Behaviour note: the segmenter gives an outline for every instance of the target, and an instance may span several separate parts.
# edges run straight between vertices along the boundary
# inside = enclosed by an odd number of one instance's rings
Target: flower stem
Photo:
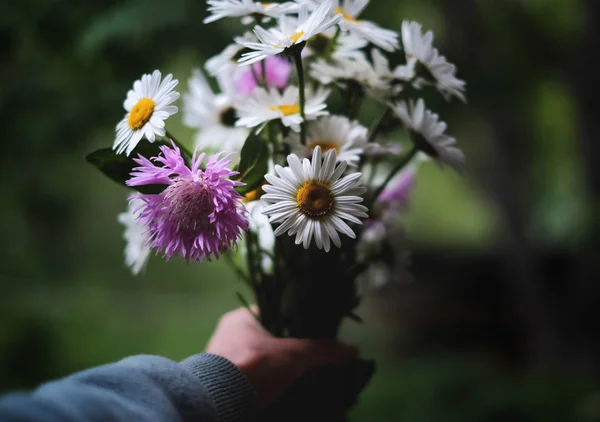
[[[299,87],[299,98],[300,114],[302,118],[301,129],[301,141],[303,145],[306,145],[306,128],[305,105],[305,82],[304,71],[301,54],[302,49],[298,49],[294,52],[294,56],[293,56],[296,67],[298,79]]]
[[[324,55],[325,60],[329,61],[331,58],[337,44],[337,42],[341,33],[341,28],[338,26],[334,35],[328,42],[325,50]]]
[[[352,102],[350,108],[349,107],[348,117],[352,120],[356,118],[359,112],[364,99],[364,93],[360,91],[355,93],[354,93]]]
[[[165,131],[166,133],[167,138],[171,139],[175,144],[181,151],[185,156],[191,159],[193,155],[191,151],[184,145],[179,142],[169,131]]]
[[[257,247],[255,235],[250,229],[246,233],[247,263],[248,264],[249,280],[250,286],[256,295],[258,285],[261,279],[260,272],[261,272],[260,265],[260,259],[256,255],[256,251]]]
[[[368,142],[370,143],[374,142],[377,137],[380,133],[383,126],[388,117],[392,112],[392,109],[388,106],[385,111],[381,116],[371,131],[369,135]]]
[[[267,87],[266,68],[266,59],[264,59],[260,62],[261,66],[261,77],[262,75],[261,84],[262,86]]]
[[[270,122],[267,126],[268,134],[268,138],[272,148],[273,154],[273,160],[275,164],[282,164],[284,160],[285,156],[285,152],[281,149],[279,144],[278,139],[276,132],[275,122]],[[279,160],[279,156],[283,157]]]
[[[263,59],[260,63],[260,74],[258,74],[258,72],[255,68],[254,64],[250,65],[250,68],[253,78],[258,86],[267,88],[266,87],[266,59]]]
[[[392,180],[395,175],[411,162],[414,157],[415,157],[419,150],[417,147],[413,147],[409,152],[394,168],[386,178],[384,182],[376,189],[372,199],[373,204],[385,188],[388,183]]]
[[[388,117],[392,111],[390,107],[388,107],[372,127],[369,134],[368,139],[368,143],[374,143],[376,139],[380,133]],[[372,170],[369,182],[370,183],[374,177],[375,171],[380,159],[374,158],[372,166]],[[365,163],[366,158],[364,154],[360,157],[359,168],[360,170]]]
[[[232,255],[231,251],[228,251],[230,252],[224,254],[224,255],[229,262],[229,263],[240,278],[241,279],[247,283],[250,287],[254,287],[252,284],[250,279],[248,275],[235,261],[235,260]]]
[[[377,167],[378,167],[381,161],[381,157],[374,157],[371,165],[369,177],[367,182],[367,186],[371,186],[375,177],[377,171]],[[360,169],[364,162],[361,162],[359,166]]]
[[[250,67],[252,75],[257,85],[258,86],[262,86],[262,82],[254,67],[254,65],[253,63]]]

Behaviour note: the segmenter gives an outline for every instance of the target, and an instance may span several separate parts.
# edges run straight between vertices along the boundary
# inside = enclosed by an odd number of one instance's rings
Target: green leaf
[[[158,156],[160,152],[159,146],[168,145],[160,140],[153,143],[147,142],[141,142],[128,157],[124,154],[116,154],[112,148],[103,148],[86,155],[86,161],[94,166],[109,178],[123,186],[127,186],[125,182],[130,178],[130,174],[134,167],[140,166],[132,160],[139,154],[147,158]],[[166,187],[166,185],[144,185],[146,186],[128,187],[145,194],[156,194],[162,192]]]
[[[268,147],[264,139],[252,132],[245,142],[241,151],[240,162],[238,168],[239,174],[236,179],[237,180],[246,184],[235,189],[242,195],[258,188],[264,180],[264,176],[268,170],[268,164],[269,152]]]

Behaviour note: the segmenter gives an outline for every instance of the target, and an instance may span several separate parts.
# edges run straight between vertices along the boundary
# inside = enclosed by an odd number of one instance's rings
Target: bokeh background
[[[419,174],[407,223],[413,250],[411,269],[417,281],[408,286],[389,286],[367,296],[359,310],[365,324],[346,323],[343,337],[360,346],[363,356],[377,358],[379,369],[350,416],[353,421],[600,421],[600,317],[600,224],[600,159],[597,58],[600,53],[600,1],[591,0],[372,0],[364,16],[399,31],[402,19],[416,20],[436,33],[436,45],[459,69],[458,76],[468,81],[468,104],[429,103],[446,121],[467,155],[470,171],[464,178],[428,163]],[[156,68],[175,74],[183,91],[192,68],[219,51],[242,29],[236,20],[202,25],[206,12],[203,0],[0,0],[0,392],[33,387],[43,381],[133,354],[150,353],[180,359],[202,350],[220,314],[239,305],[235,293],[245,288],[224,262],[189,266],[178,260],[152,259],[144,276],[132,277],[124,266],[122,230],[115,217],[126,207],[127,192],[84,162],[86,152],[113,144],[113,127],[123,115],[122,102],[134,79]],[[169,121],[171,132],[183,140],[192,135],[176,118]]]

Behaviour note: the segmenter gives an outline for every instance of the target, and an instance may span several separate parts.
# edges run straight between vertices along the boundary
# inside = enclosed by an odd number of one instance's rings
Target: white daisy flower
[[[138,212],[143,207],[144,203],[141,199],[137,198],[130,201],[128,205],[127,211],[118,215],[118,221],[125,226],[124,237],[126,241],[126,246],[124,251],[125,261],[126,265],[130,268],[133,275],[138,275],[146,265],[150,254],[151,249],[148,245],[148,235],[145,227],[139,224],[136,218]]]
[[[389,69],[388,61],[379,50],[374,49],[372,54],[373,56],[373,65],[366,58],[360,59],[352,58],[340,59],[329,61],[323,59],[319,59],[310,65],[310,75],[322,84],[327,85],[333,83],[345,83],[349,81],[354,81],[363,87],[369,96],[376,98],[384,98],[401,91],[401,85],[392,85],[392,81],[396,79],[392,72]]]
[[[397,82],[400,82],[390,67],[388,58],[378,49],[373,48],[371,51],[371,56],[373,72],[374,76],[373,81],[370,82],[371,87],[370,88],[373,92],[373,96],[380,97],[387,97],[397,95],[404,89],[404,85]],[[382,92],[379,86],[384,86],[386,83],[389,87],[388,90]]]
[[[373,22],[364,20],[359,20],[358,17],[366,7],[370,0],[336,0],[333,5],[334,12],[342,15],[342,19],[339,24],[342,29],[352,32],[362,37],[373,44],[389,52],[399,49],[398,34],[394,31],[382,28]]]
[[[320,59],[310,64],[309,72],[311,77],[315,79],[323,85],[328,85],[335,82],[352,80],[353,81],[367,80],[373,74],[373,70],[369,62],[365,59],[356,60],[354,59],[342,59],[329,61],[325,59]]]
[[[331,52],[330,58],[334,60],[354,59],[358,60],[363,59],[365,61],[366,57],[362,49],[368,45],[368,41],[353,33],[345,32],[338,34],[339,28],[332,27],[327,30],[316,35],[309,40],[305,50],[306,56],[323,55],[331,42],[333,41],[337,33],[337,38],[334,46]]]
[[[367,208],[360,204],[364,199],[360,196],[367,191],[360,181],[361,173],[356,172],[342,177],[347,166],[344,161],[336,165],[336,153],[334,149],[329,150],[323,159],[320,147],[315,147],[311,161],[306,158],[302,161],[293,153],[287,157],[289,167],[275,166],[275,171],[279,177],[269,174],[265,176],[268,183],[263,188],[266,193],[261,198],[271,204],[263,212],[269,216],[270,224],[277,224],[274,234],[278,236],[287,232],[290,236],[296,235],[295,244],[302,243],[305,249],[309,247],[313,238],[317,247],[329,252],[331,240],[338,247],[342,246],[338,231],[352,238],[356,237],[355,233],[344,220],[357,224],[362,224],[360,218],[367,218]]]
[[[233,78],[244,70],[240,68],[238,61],[243,53],[249,50],[241,44],[248,42],[256,42],[257,39],[253,32],[247,31],[240,37],[234,37],[234,43],[227,46],[222,52],[206,61],[205,68],[211,76],[215,77],[227,75],[231,75]]]
[[[411,101],[408,105],[404,100],[392,106],[395,113],[401,120],[405,126],[414,136],[411,137],[417,148],[441,165],[445,163],[449,165],[460,172],[464,167],[464,155],[461,150],[454,146],[456,142],[455,138],[450,137],[445,134],[447,126],[444,122],[439,120],[439,116],[426,108],[423,100],[419,99],[416,104]]]
[[[338,23],[342,15],[336,15],[330,18],[328,15],[331,8],[331,0],[327,0],[311,13],[308,12],[308,5],[305,4],[301,6],[298,19],[282,16],[279,21],[279,27],[273,28],[267,30],[259,26],[254,27],[254,31],[260,42],[242,42],[241,44],[254,51],[244,53],[239,61],[242,64],[249,64],[260,61],[269,56],[279,54],[291,47],[299,44],[324,31]]]
[[[335,60],[344,59],[358,59],[365,58],[365,53],[361,50],[368,45],[368,41],[354,33],[348,32],[343,32],[339,37],[331,57]]]
[[[261,252],[267,252],[262,254],[261,264],[263,271],[268,272],[272,271],[273,267],[273,262],[272,257],[275,245],[275,236],[271,225],[268,218],[263,212],[268,205],[265,201],[259,199],[244,203],[248,212],[249,230],[256,233]]]
[[[303,146],[300,137],[297,133],[291,133],[286,142],[290,145],[292,152],[302,158],[311,156],[314,150],[318,146],[325,153],[333,148],[336,152],[338,162],[344,161],[351,167],[356,168],[364,151],[368,144],[368,129],[364,127],[357,121],[351,121],[347,118],[343,116],[326,116],[307,125],[307,144]]]
[[[206,24],[213,22],[226,17],[241,17],[244,24],[250,23],[254,21],[253,15],[260,15],[264,16],[263,21],[267,21],[271,18],[278,18],[287,13],[294,13],[298,7],[296,4],[290,2],[286,3],[267,3],[255,2],[251,0],[207,0],[208,10],[211,14],[202,21]]]
[[[375,74],[381,79],[390,81],[396,78],[390,67],[388,58],[379,50],[374,47],[371,51],[371,56],[372,64]]]
[[[397,66],[394,70],[393,74],[395,78],[401,81],[408,82],[417,88],[420,88],[422,84],[422,81],[416,78],[415,70],[416,60],[409,60],[407,64]]]
[[[178,107],[169,105],[179,98],[179,93],[173,90],[178,83],[177,79],[172,81],[172,74],[167,75],[161,83],[161,72],[156,70],[151,74],[144,74],[141,79],[134,82],[133,89],[128,91],[126,100],[122,103],[127,113],[123,120],[116,127],[116,139],[112,148],[119,154],[125,152],[128,156],[144,136],[150,143],[154,142],[157,136],[166,136],[164,120],[178,112]]]
[[[195,137],[195,145],[229,151],[237,151],[241,149],[249,133],[247,129],[235,126],[237,115],[234,107],[237,102],[232,90],[227,84],[228,79],[219,79],[220,85],[224,92],[219,94],[214,94],[204,74],[198,69],[194,69],[188,84],[189,91],[183,96],[183,124],[198,131]]]
[[[372,157],[387,157],[391,155],[400,155],[403,151],[402,147],[398,144],[392,141],[381,141],[369,143],[365,146],[364,155]]]
[[[465,82],[455,77],[456,68],[453,64],[449,63],[445,57],[439,54],[438,50],[432,46],[434,38],[433,32],[429,31],[423,35],[421,25],[415,22],[404,21],[402,24],[402,39],[408,65],[414,67],[417,63],[421,63],[427,70],[430,75],[416,83],[424,82],[433,83],[437,88],[447,99],[451,96],[455,96],[464,102],[466,101],[464,94],[465,88]],[[397,70],[400,74],[405,69],[401,67]],[[428,80],[430,76],[434,80]]]
[[[236,126],[252,128],[260,126],[257,132],[260,132],[266,123],[272,120],[281,119],[284,126],[289,127],[296,132],[300,132],[300,126],[303,120],[300,114],[299,95],[299,89],[295,86],[287,86],[282,94],[275,88],[270,88],[268,91],[263,88],[257,88],[249,99],[237,107],[240,118],[236,123]],[[308,89],[306,93],[305,114],[306,120],[314,120],[319,116],[329,114],[326,110],[326,100],[330,91],[320,87],[314,94]]]

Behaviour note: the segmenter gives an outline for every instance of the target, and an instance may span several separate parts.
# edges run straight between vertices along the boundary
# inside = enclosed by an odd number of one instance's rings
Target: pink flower
[[[287,84],[292,68],[291,63],[286,58],[278,56],[272,56],[265,59],[265,78],[267,87],[275,87],[282,90]],[[260,62],[255,63],[239,76],[236,82],[236,87],[242,96],[248,96],[252,94],[257,85],[257,79],[262,82],[262,66]]]
[[[376,200],[379,203],[387,204],[392,207],[399,207],[401,208],[408,205],[415,183],[416,173],[415,169],[409,167],[407,170],[403,171],[391,180]]]
[[[235,187],[242,184],[230,178],[239,173],[229,170],[231,153],[227,154],[221,153],[210,156],[204,170],[199,168],[207,155],[203,153],[197,154],[197,148],[192,159],[191,168],[187,166],[178,148],[173,143],[173,148],[161,146],[159,156],[148,159],[140,155],[134,161],[140,166],[134,168],[130,178],[127,182],[127,186],[137,186],[163,184],[168,186],[159,194],[137,194],[129,199],[140,198],[144,203],[137,212],[137,220],[147,227],[150,247],[163,251],[168,260],[175,255],[180,255],[188,261],[200,262],[205,258],[210,260],[213,253],[218,260],[221,252],[229,249],[240,237],[242,231],[247,229],[248,225],[240,195],[236,192]]]

